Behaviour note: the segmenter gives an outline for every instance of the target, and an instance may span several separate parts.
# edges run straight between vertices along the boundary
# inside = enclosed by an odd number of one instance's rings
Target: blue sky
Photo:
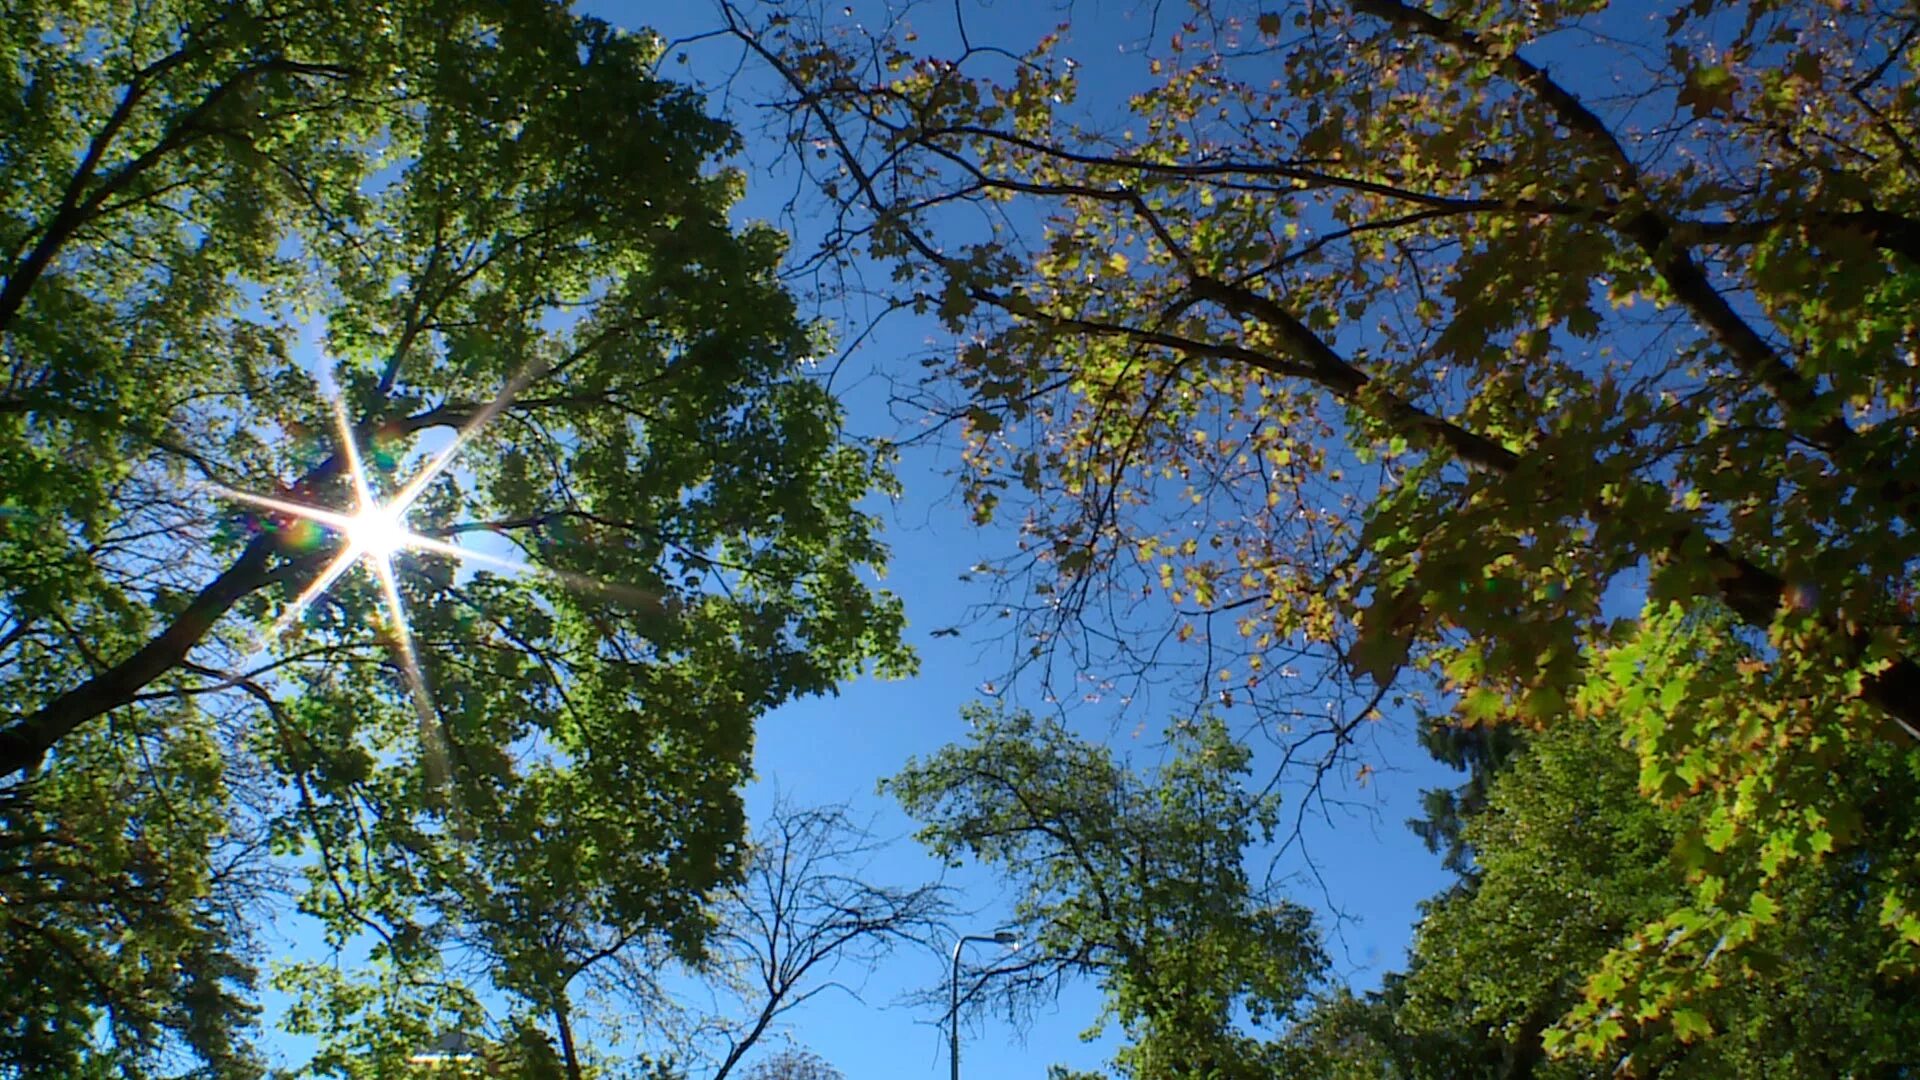
[[[931,442],[906,446],[899,464],[903,498],[874,501],[870,509],[885,521],[893,559],[885,585],[903,597],[921,673],[905,681],[859,680],[834,697],[795,702],[763,719],[758,731],[757,782],[748,792],[749,812],[758,818],[777,796],[802,805],[844,803],[889,843],[863,870],[872,880],[904,887],[944,879],[973,915],[959,930],[990,933],[1008,900],[991,876],[970,868],[946,870],[909,839],[914,824],[874,791],[878,780],[966,735],[959,709],[991,691],[1021,706],[1046,707],[1031,679],[1004,685],[1015,644],[992,619],[969,623],[971,609],[992,599],[984,582],[963,580],[975,564],[1013,551],[1011,529],[975,526],[954,485],[957,448]],[[1308,820],[1305,848],[1282,861],[1292,898],[1320,911],[1336,977],[1366,989],[1402,962],[1419,902],[1451,880],[1403,823],[1417,812],[1421,789],[1458,781],[1413,744],[1407,719],[1392,717],[1368,731],[1373,779],[1333,778],[1346,809]],[[788,1016],[785,1029],[762,1045],[773,1050],[790,1040],[814,1050],[853,1080],[907,1080],[947,1076],[947,1044],[938,1008],[901,1004],[907,997],[945,991],[949,962],[940,953],[903,951],[863,978],[843,968],[847,991],[822,994]],[[1069,987],[1055,1006],[1016,1026],[1002,1017],[977,1017],[962,1030],[966,1076],[1043,1077],[1050,1064],[1096,1069],[1112,1054],[1114,1036],[1089,1043],[1080,1036],[1098,1018],[1099,997],[1091,986]],[[878,325],[833,377],[855,435],[897,438],[915,432],[915,419],[890,402],[890,377],[916,378],[920,358],[947,345],[946,333],[934,320],[895,316]],[[1065,52],[1082,60],[1086,101],[1123,101],[1127,80],[1145,77],[1146,57],[1137,47],[1150,31],[1132,4],[1076,3]],[[737,216],[772,221],[795,232],[795,253],[810,251],[809,221],[782,214],[796,181],[780,164],[786,149],[765,139],[752,106],[763,86],[750,74],[714,103],[736,119],[749,145],[737,165],[748,171],[748,192]],[[1124,711],[1114,700],[1076,704],[1070,720],[1082,734],[1107,739],[1145,766],[1158,760],[1157,731],[1184,702],[1171,694]],[[1068,17],[1065,7],[1002,3],[968,4],[966,25],[975,43],[1022,49]],[[650,27],[672,40],[712,30],[717,18],[706,0],[682,4],[609,0],[579,5],[582,11],[628,28]],[[711,40],[687,48],[687,65],[667,70],[713,86],[734,72],[738,49]],[[952,8],[934,5],[912,8],[909,17],[930,48],[953,38]],[[866,331],[866,313],[848,304],[820,309],[845,341]],[[272,1038],[269,1047],[280,1065],[302,1060],[307,1041]],[[281,928],[287,945],[299,954],[316,947],[296,920]],[[969,960],[990,962],[996,947],[975,944]],[[853,17],[879,19],[880,4],[864,4]],[[958,637],[932,632],[961,626]]]
[[[1041,705],[1032,685],[999,686],[1012,654],[991,620],[966,628],[960,637],[932,636],[932,630],[966,624],[969,609],[990,599],[981,583],[960,580],[975,563],[1012,550],[1011,531],[974,526],[955,493],[953,447],[909,446],[899,465],[905,497],[874,508],[887,523],[893,558],[887,585],[904,597],[920,675],[903,682],[859,681],[834,698],[792,703],[761,722],[757,758],[760,781],[749,794],[750,811],[763,812],[775,792],[800,803],[847,802],[883,836],[900,839],[867,869],[876,880],[912,885],[943,874],[907,837],[913,824],[874,792],[876,780],[964,735],[958,710],[990,684],[1019,704]],[[1367,988],[1402,961],[1418,903],[1450,879],[1403,823],[1417,812],[1420,789],[1458,781],[1413,745],[1405,718],[1390,718],[1373,732],[1378,744],[1366,750],[1378,773],[1367,784],[1336,780],[1354,809],[1310,824],[1306,849],[1320,880],[1308,880],[1304,860],[1290,857],[1283,868],[1302,875],[1290,893],[1323,913],[1336,975]],[[791,1016],[790,1034],[855,1080],[946,1076],[946,1046],[936,1011],[896,1005],[901,996],[946,986],[946,957],[902,952],[868,980],[861,996],[825,994]],[[1150,31],[1135,5],[1082,3],[1072,7],[1004,3],[967,5],[967,28],[974,42],[1022,49],[1071,15],[1066,52],[1085,64],[1083,101],[1124,101],[1126,79],[1144,77],[1146,59],[1136,46]],[[1022,1027],[985,1017],[962,1034],[967,1076],[1042,1077],[1051,1063],[1095,1069],[1109,1057],[1112,1039],[1089,1045],[1078,1037],[1098,1017],[1098,995],[1082,986]],[[889,405],[887,374],[914,378],[920,357],[943,346],[946,333],[932,320],[897,316],[882,323],[836,377],[855,434],[894,437],[913,430],[912,420]],[[750,170],[741,217],[769,219],[796,230],[796,252],[811,250],[805,221],[782,220],[781,209],[794,190],[793,177],[778,173],[781,148],[756,138],[755,82],[735,86],[729,109],[751,142],[741,164]],[[671,40],[711,29],[713,17],[705,3],[675,6],[617,1],[581,5],[581,10],[625,27],[650,26]],[[1081,731],[1109,738],[1147,765],[1156,760],[1155,732],[1167,717],[1099,705],[1079,707],[1072,718]],[[965,906],[980,910],[961,930],[990,931],[1004,899],[990,876],[965,870],[946,873]],[[713,83],[733,71],[738,51],[717,42],[689,47],[684,72]],[[924,44],[934,48],[953,37],[952,8],[924,4],[907,15]],[[860,311],[827,310],[845,337],[863,330]],[[880,20],[878,4],[856,7],[854,19]],[[976,944],[968,955],[988,961],[995,947]]]

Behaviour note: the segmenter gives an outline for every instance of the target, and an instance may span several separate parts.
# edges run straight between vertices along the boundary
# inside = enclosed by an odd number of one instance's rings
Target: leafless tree
[[[937,947],[953,909],[948,888],[937,883],[898,887],[868,881],[867,868],[883,845],[842,806],[799,807],[779,800],[756,836],[745,879],[720,900],[708,974],[716,999],[711,1016],[701,1023],[699,1041],[713,1048],[712,1080],[732,1077],[792,1010],[827,990],[838,990],[858,996],[866,976],[901,948]],[[807,1051],[789,1049],[762,1059],[743,1075],[759,1080],[824,1080],[841,1075]]]

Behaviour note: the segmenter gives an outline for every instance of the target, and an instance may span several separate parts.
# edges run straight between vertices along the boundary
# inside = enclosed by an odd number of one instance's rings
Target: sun
[[[353,566],[364,566],[381,586],[403,666],[409,669],[410,681],[418,681],[404,606],[394,572],[393,557],[407,549],[433,551],[459,559],[474,559],[477,553],[411,531],[405,515],[431,482],[449,466],[453,455],[478,427],[471,423],[450,446],[437,455],[411,481],[384,502],[377,497],[341,400],[332,400],[343,470],[353,492],[351,509],[335,510],[218,487],[214,489],[222,496],[291,518],[308,520],[339,536],[345,543],[282,613],[266,634],[268,640],[276,638]],[[425,687],[417,687],[423,700]]]
[[[262,635],[257,645],[263,649],[287,631],[350,570],[359,566],[378,584],[388,625],[383,636],[392,652],[418,717],[430,780],[447,772],[445,740],[413,639],[393,557],[408,550],[515,574],[533,574],[559,583],[658,607],[660,596],[458,545],[442,537],[465,530],[441,530],[438,535],[424,535],[409,527],[407,513],[481,429],[511,405],[517,393],[547,369],[537,365],[508,384],[495,399],[472,415],[448,444],[430,457],[407,482],[381,500],[360,453],[359,437],[339,396],[330,399],[340,454],[335,466],[350,485],[352,506],[332,508],[250,493],[217,484],[207,485],[216,496],[272,513],[282,522],[305,522],[337,535],[342,542]]]
[[[344,542],[283,611],[265,635],[266,642],[277,638],[354,566],[363,566],[381,587],[389,619],[396,631],[404,665],[411,666],[414,660],[404,604],[393,567],[393,557],[410,549],[517,573],[533,572],[537,569],[519,561],[492,555],[413,531],[406,520],[409,510],[480,428],[506,407],[517,387],[511,385],[493,403],[483,409],[460,430],[450,444],[431,457],[414,477],[384,500],[378,496],[361,455],[356,433],[339,398],[331,399],[340,453],[340,471],[351,486],[352,506],[335,509],[244,492],[221,485],[211,486],[216,495],[274,513],[284,519],[308,521],[340,537]]]
[[[376,560],[384,560],[410,545],[414,538],[405,525],[403,510],[392,507],[368,506],[348,518],[344,524],[343,532],[350,546],[357,554]]]
[[[443,736],[409,628],[406,606],[395,570],[394,556],[409,549],[516,573],[540,573],[539,568],[412,531],[405,517],[430,484],[450,467],[456,454],[488,423],[510,405],[518,391],[546,370],[537,366],[513,381],[462,426],[448,445],[430,457],[409,481],[381,501],[361,457],[357,434],[339,395],[331,398],[339,450],[338,468],[351,487],[352,507],[335,509],[245,492],[221,485],[208,485],[217,496],[273,513],[284,521],[305,521],[336,534],[343,542],[267,629],[259,644],[263,648],[293,626],[300,616],[354,566],[362,567],[379,584],[388,624],[387,639],[418,715],[430,776],[446,774],[446,756]],[[588,579],[547,570],[546,576],[580,584]]]

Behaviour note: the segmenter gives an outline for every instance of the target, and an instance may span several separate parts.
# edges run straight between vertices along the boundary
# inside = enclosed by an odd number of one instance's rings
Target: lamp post
[[[959,1024],[959,995],[960,957],[963,946],[969,942],[990,942],[1002,945],[1014,945],[1018,939],[1011,931],[998,931],[990,935],[962,935],[954,944],[950,985],[950,1044],[951,1080],[959,1080],[960,1073]]]

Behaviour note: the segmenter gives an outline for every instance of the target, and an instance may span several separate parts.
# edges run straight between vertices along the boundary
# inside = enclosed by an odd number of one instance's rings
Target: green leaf
[[[1681,1008],[1673,1011],[1670,1018],[1675,1035],[1682,1043],[1691,1043],[1699,1039],[1711,1037],[1714,1033],[1712,1026],[1704,1015],[1693,1009]]]

